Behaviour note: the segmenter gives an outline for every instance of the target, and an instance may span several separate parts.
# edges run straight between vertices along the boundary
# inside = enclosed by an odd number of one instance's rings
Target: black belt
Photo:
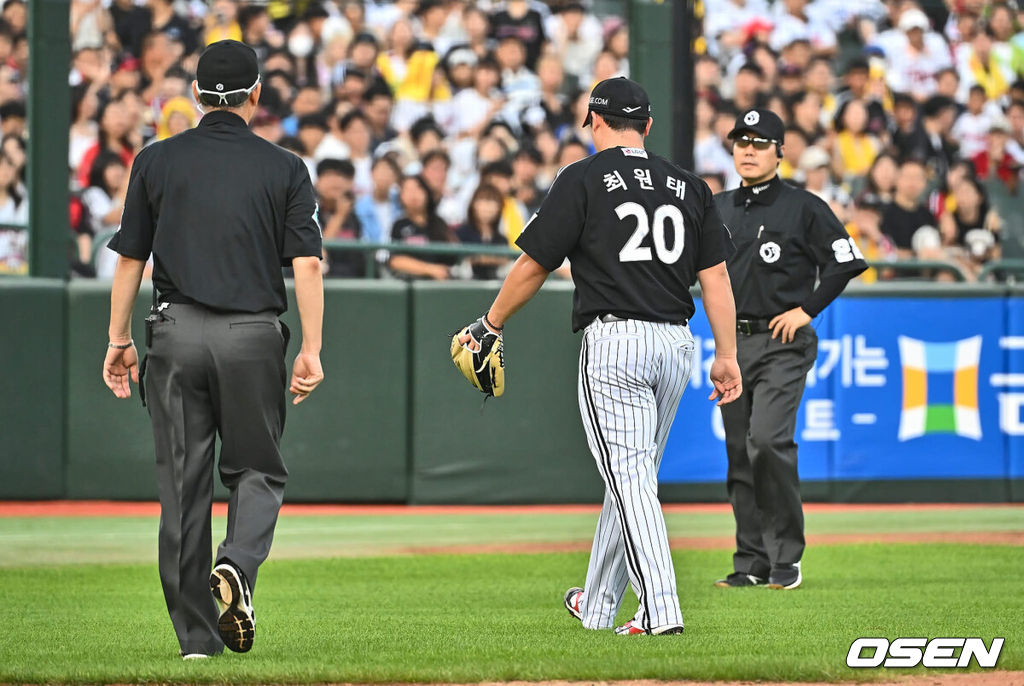
[[[770,331],[769,320],[765,319],[737,319],[737,332],[746,335],[751,335],[761,333],[766,333]]]

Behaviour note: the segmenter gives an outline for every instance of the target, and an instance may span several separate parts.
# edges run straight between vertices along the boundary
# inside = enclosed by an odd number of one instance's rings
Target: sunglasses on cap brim
[[[249,88],[236,89],[229,91],[214,91],[198,89],[198,93],[201,95],[211,95],[219,97],[218,105],[228,105],[227,96],[237,93],[241,93],[250,94],[260,83],[260,78],[258,75],[256,80]]]
[[[759,137],[752,137],[744,135],[733,139],[733,143],[735,147],[744,148],[753,145],[755,149],[761,151],[769,149],[774,144],[779,144],[778,140]]]

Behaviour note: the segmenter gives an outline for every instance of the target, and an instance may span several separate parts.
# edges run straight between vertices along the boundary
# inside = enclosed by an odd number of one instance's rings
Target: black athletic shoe
[[[780,568],[774,569],[769,577],[768,588],[776,590],[789,590],[797,588],[801,585],[802,581],[801,562],[797,563]]]
[[[762,586],[766,584],[767,580],[762,577],[750,574],[739,572],[735,572],[722,579],[717,580],[714,585],[720,588],[738,588],[745,587]]]
[[[219,619],[218,626],[220,636],[227,648],[235,652],[248,652],[254,643],[255,623],[250,590],[243,574],[231,564],[223,563],[215,567],[210,578],[211,593],[220,604],[222,612]]]

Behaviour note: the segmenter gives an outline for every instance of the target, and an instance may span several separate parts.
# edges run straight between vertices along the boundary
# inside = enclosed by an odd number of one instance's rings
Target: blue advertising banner
[[[1009,479],[1024,480],[1024,298],[1010,298],[1006,300],[1007,310],[1006,335],[999,340],[1006,357],[1006,368],[1004,373],[990,380],[998,399],[1000,428],[1006,438]],[[1024,484],[1020,484],[1014,500],[1024,500]]]
[[[690,325],[697,347],[691,379],[679,407],[659,473],[659,481],[676,483],[725,482],[727,462],[720,410],[708,399],[711,389],[708,377],[714,357],[714,342],[709,325],[698,300],[698,311]],[[836,438],[832,409],[833,379],[828,375],[820,379],[812,372],[809,376],[797,422],[797,441],[799,445],[799,470],[803,480],[825,480],[830,478],[830,442]],[[812,323],[819,335],[819,343],[831,337],[833,316],[830,308]]]
[[[982,479],[1024,477],[1024,383],[1024,299],[984,298],[871,298],[843,297],[814,322],[819,338],[818,360],[809,375],[795,435],[800,446],[799,467],[802,480]],[[659,475],[667,483],[724,482],[727,467],[720,414],[708,400],[708,372],[713,356],[713,342],[705,316],[699,311],[691,327],[698,344],[698,366],[680,406]]]

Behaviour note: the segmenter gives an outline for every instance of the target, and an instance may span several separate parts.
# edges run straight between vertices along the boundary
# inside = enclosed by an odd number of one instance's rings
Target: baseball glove
[[[454,364],[475,388],[488,395],[497,397],[503,394],[505,385],[502,335],[500,330],[495,334],[484,322],[485,316],[460,330],[453,335],[451,343],[451,355]],[[464,343],[459,343],[459,338],[468,333],[471,338]]]

